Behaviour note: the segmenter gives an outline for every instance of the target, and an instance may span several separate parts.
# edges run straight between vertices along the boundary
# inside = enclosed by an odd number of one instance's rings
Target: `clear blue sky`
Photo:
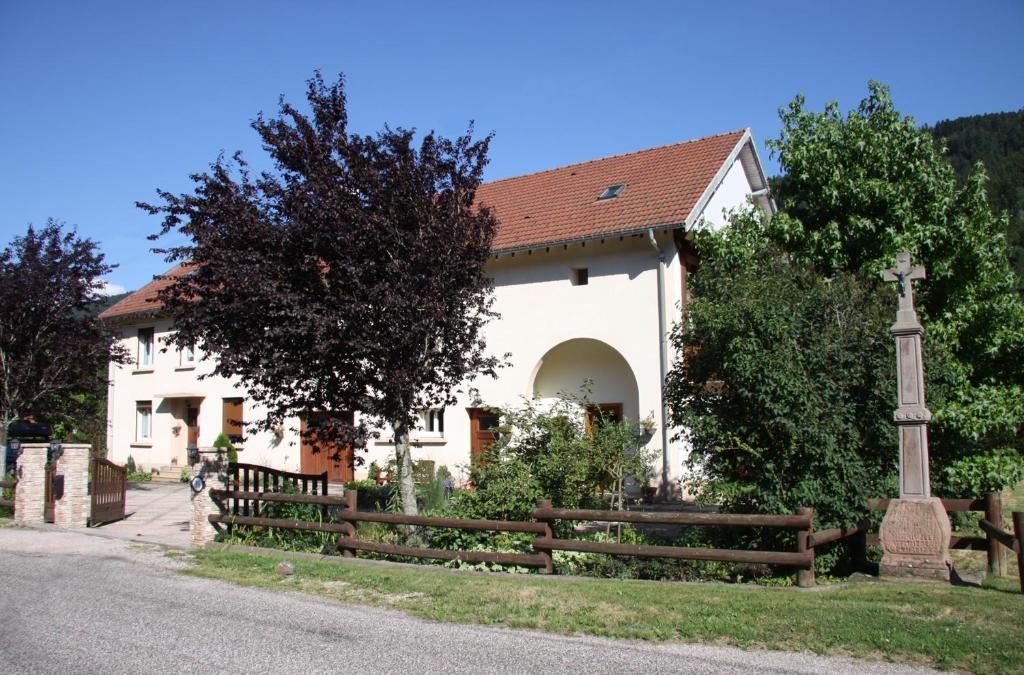
[[[481,132],[495,131],[488,180],[750,126],[760,143],[779,132],[777,109],[801,91],[815,110],[834,98],[847,110],[864,96],[869,78],[891,84],[898,109],[922,122],[1024,107],[1024,4],[1020,0],[933,2],[531,2],[160,2],[0,2],[0,245],[51,216],[77,225],[80,233],[97,240],[117,268],[110,282],[133,290],[167,267],[145,239],[159,223],[134,207],[134,201],[153,199],[156,187],[178,192],[189,189],[188,174],[205,168],[222,151],[242,150],[254,161],[261,152],[248,123],[258,111],[274,112],[279,93],[297,102],[313,69],[347,75],[352,130],[368,134],[387,123],[455,135],[473,118]],[[770,174],[777,166],[763,153]]]

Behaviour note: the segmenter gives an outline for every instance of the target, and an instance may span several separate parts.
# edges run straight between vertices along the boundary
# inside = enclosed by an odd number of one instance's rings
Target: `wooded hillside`
[[[1024,109],[1014,112],[994,113],[962,117],[938,122],[934,127],[926,127],[935,137],[945,139],[947,146],[947,155],[961,180],[965,178],[973,165],[979,160],[984,163],[989,177],[987,193],[991,207],[997,213],[1007,211],[1010,217],[1009,238],[1011,246],[1011,263],[1019,278],[1024,281]]]

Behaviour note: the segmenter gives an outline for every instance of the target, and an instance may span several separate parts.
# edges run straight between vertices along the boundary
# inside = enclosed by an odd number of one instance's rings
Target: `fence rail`
[[[1006,532],[999,526],[987,519],[982,519],[979,524],[982,529],[991,537],[1000,544],[1008,548],[1016,554],[1018,565],[1018,572],[1021,592],[1024,593],[1024,512],[1012,512],[1013,534]],[[999,523],[1003,522],[1000,517]]]
[[[209,515],[209,522],[230,527],[267,527],[339,534],[336,545],[343,555],[351,558],[358,551],[397,556],[536,567],[545,573],[554,573],[552,551],[560,550],[636,557],[765,564],[796,568],[800,586],[813,586],[814,547],[852,534],[853,530],[842,528],[838,536],[825,531],[826,540],[815,541],[813,537],[813,511],[804,508],[794,515],[769,515],[701,513],[642,513],[601,510],[555,509],[548,500],[540,500],[531,514],[533,521],[480,520],[358,511],[358,491],[346,490],[344,496],[326,495],[326,482],[319,482],[321,477],[283,472],[258,471],[254,479],[251,471],[265,467],[231,464],[233,489],[209,491],[224,513]],[[797,551],[742,550],[629,544],[554,538],[555,525],[558,520],[565,521],[742,527],[761,527],[797,530]],[[357,537],[357,525],[360,521],[422,527],[535,534],[531,544],[532,551],[519,553],[455,550],[407,546],[362,540]],[[319,505],[332,522],[322,522],[266,517],[260,506],[275,503],[298,503]],[[279,491],[285,475],[294,486],[313,486],[313,495],[306,489],[300,494]],[[274,473],[282,477],[278,482],[273,481]],[[315,494],[318,486],[324,492]]]
[[[328,492],[328,473],[316,474],[307,474],[288,472],[254,464],[231,462],[228,467],[229,481],[235,491],[253,494],[282,493],[286,487],[304,495],[326,496]],[[261,500],[257,497],[232,500],[232,514],[238,516],[258,516],[261,512]],[[321,516],[326,517],[328,509],[324,506]]]

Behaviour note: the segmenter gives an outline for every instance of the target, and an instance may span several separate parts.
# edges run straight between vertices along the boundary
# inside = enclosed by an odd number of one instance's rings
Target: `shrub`
[[[1011,448],[1001,448],[986,454],[970,456],[954,461],[941,469],[937,490],[954,497],[969,498],[980,498],[993,491],[997,492],[1016,485],[1024,479],[1024,460],[1018,452]]]
[[[226,434],[222,433],[215,438],[213,446],[217,448],[224,448],[226,451],[226,458],[229,463],[237,463],[238,459],[237,451],[234,445]]]
[[[379,485],[374,481],[368,479],[362,480],[349,481],[344,484],[345,489],[354,490],[358,491],[358,499],[357,504],[360,509],[377,510],[383,510],[385,506],[388,502],[391,491],[390,486],[385,486]]]
[[[219,536],[220,540],[229,543],[235,543],[294,551],[319,552],[335,541],[337,535],[333,533],[253,526],[236,526],[231,534]],[[263,502],[261,510],[262,517],[315,522],[333,522],[333,517],[324,518],[321,509],[318,505],[274,502]],[[290,483],[284,483],[281,492],[288,494],[296,494],[300,491]]]
[[[136,473],[137,470],[135,461],[132,455],[129,455],[125,463],[125,468],[129,474]]]

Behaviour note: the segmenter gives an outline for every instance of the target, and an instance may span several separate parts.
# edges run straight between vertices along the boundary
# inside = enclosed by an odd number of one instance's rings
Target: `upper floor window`
[[[188,345],[180,349],[180,365],[183,366],[193,365],[195,361],[195,349],[194,345]]]
[[[588,285],[589,281],[589,269],[585,267],[580,268],[572,268],[571,281],[574,286]]]
[[[421,438],[444,438],[444,408],[438,409],[429,409],[421,410],[419,414],[419,424],[420,430],[418,436]]]
[[[152,367],[154,358],[155,340],[153,328],[140,328],[138,331],[138,347],[137,364],[139,368]]]

